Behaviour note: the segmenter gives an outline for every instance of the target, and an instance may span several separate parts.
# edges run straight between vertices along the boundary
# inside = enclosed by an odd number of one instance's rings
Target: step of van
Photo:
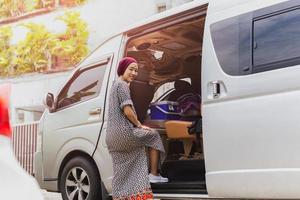
[[[159,183],[151,184],[151,188],[152,188],[154,193],[164,193],[183,194],[207,194],[206,186],[205,181],[192,182],[180,181],[171,181],[173,182],[163,183]]]
[[[176,182],[194,182],[205,181],[205,169],[204,160],[168,160],[170,161],[165,161],[162,166],[161,173],[163,176],[168,177],[171,182],[175,181]]]

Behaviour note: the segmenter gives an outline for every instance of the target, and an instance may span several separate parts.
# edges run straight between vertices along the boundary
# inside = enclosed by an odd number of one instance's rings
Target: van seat
[[[196,140],[196,136],[197,135],[193,134],[192,135],[188,133],[188,125],[189,127],[192,123],[192,122],[176,120],[170,120],[165,122],[165,126],[167,137],[170,139],[177,139],[182,141],[183,142],[184,150],[184,156],[187,157],[188,157],[191,151],[194,139],[195,140]]]

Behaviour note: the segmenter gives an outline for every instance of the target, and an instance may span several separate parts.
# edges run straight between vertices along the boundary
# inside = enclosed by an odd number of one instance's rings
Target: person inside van
[[[153,194],[151,188],[150,183],[168,182],[168,178],[162,177],[158,172],[159,157],[161,157],[161,161],[165,156],[165,152],[161,138],[158,132],[148,127],[142,125],[138,119],[131,99],[129,85],[137,77],[138,66],[137,62],[134,58],[128,57],[124,57],[119,63],[117,71],[119,78],[113,83],[109,97],[108,120],[106,141],[113,163],[113,170],[114,176],[112,182],[112,195],[114,199],[137,199],[138,195],[142,199],[153,199]],[[150,173],[148,176],[148,170],[147,157],[145,149],[146,147],[150,148]]]
[[[178,107],[180,111],[181,115],[181,120],[188,121],[193,121],[201,116],[201,96],[197,93],[193,92],[193,90],[192,86],[189,82],[182,80],[179,79],[174,82],[174,91],[170,93],[168,100],[177,102],[178,103]]]
[[[174,91],[172,91],[169,95],[168,100],[173,101],[177,101],[178,98],[185,94],[190,93],[192,92],[192,88],[190,83],[184,80],[178,79],[176,81],[175,79],[174,86]]]

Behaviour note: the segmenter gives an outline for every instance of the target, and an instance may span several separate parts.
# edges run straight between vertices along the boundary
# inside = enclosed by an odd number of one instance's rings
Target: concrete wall
[[[48,74],[33,74],[22,77],[11,79],[1,80],[0,83],[9,82],[12,86],[10,102],[10,112],[12,124],[16,124],[26,122],[37,121],[41,116],[44,109],[43,100],[46,94],[46,93],[50,92],[56,94],[61,85],[65,83],[67,77],[69,76],[70,72],[60,72],[62,73]]]
[[[155,0],[157,6],[160,6],[165,5],[167,10],[168,9],[169,9],[180,5],[185,3],[193,1],[194,0]]]

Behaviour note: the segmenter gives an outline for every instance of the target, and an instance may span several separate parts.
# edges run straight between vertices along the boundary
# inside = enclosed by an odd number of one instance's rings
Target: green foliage
[[[29,12],[35,10],[38,5],[38,1],[40,0],[0,0],[0,19],[3,18],[14,17],[24,13]],[[45,0],[46,2],[49,1],[53,1],[51,0]]]
[[[81,5],[85,3],[86,3],[87,0],[75,0],[75,4],[77,5]]]
[[[54,45],[55,39],[53,35],[47,30],[44,25],[42,25],[31,23],[27,24],[21,25],[25,27],[30,30],[29,31],[26,36],[25,40],[19,42],[15,49],[15,54],[17,55],[13,61],[17,74],[22,73],[38,71],[48,68],[47,67],[49,56],[49,51]]]
[[[55,47],[52,51],[53,55],[65,57],[69,57],[69,61],[66,65],[73,65],[77,63],[88,54],[87,42],[89,34],[87,30],[87,24],[81,19],[80,18],[80,14],[77,12],[68,12],[63,16],[57,18],[61,20],[66,23],[67,27],[66,32],[57,36],[60,38],[60,41],[56,43]]]
[[[61,1],[55,0],[0,0],[0,20],[6,18],[13,17],[26,13],[43,8],[54,7],[64,6],[63,2],[60,6]],[[84,4],[88,0],[67,0],[68,4],[66,4],[70,7],[76,6]],[[55,2],[58,1],[57,5],[56,6]]]
[[[12,49],[10,46],[10,41],[12,36],[12,32],[11,27],[7,26],[5,26],[0,28],[0,74],[5,75],[7,75],[9,72],[9,68],[12,55]]]
[[[38,72],[47,70],[57,66],[52,65],[60,65],[59,68],[64,68],[74,66],[86,56],[88,52],[87,42],[88,38],[87,24],[80,18],[80,14],[77,12],[69,12],[58,18],[66,23],[67,30],[62,34],[54,34],[48,31],[44,25],[32,23],[23,24],[19,25],[28,29],[28,32],[24,40],[20,41],[16,46],[10,46],[10,40],[12,36],[12,32],[10,27],[2,27],[0,30],[0,76],[15,75],[32,72]],[[63,62],[56,63],[52,60],[63,60]]]
[[[3,18],[5,18],[13,16],[17,14],[18,12],[18,5],[16,1],[8,0],[1,0],[0,3],[0,19]]]
[[[34,8],[37,9],[48,7],[50,7],[54,5],[54,1],[56,0],[32,0],[36,3],[35,4]]]

